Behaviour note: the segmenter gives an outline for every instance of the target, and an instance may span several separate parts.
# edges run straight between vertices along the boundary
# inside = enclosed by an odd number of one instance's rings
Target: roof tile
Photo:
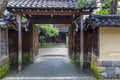
[[[105,26],[120,26],[120,15],[92,15],[87,19],[86,19],[85,23],[86,21],[89,25],[89,23],[93,26],[99,27],[98,26],[100,27]]]
[[[11,9],[16,8],[34,8],[43,9],[45,8],[50,9],[48,8],[52,9],[50,8],[55,9],[78,9],[76,8],[77,2],[77,0],[9,0],[7,7],[8,8],[13,8]],[[96,6],[94,5],[90,6],[92,5],[89,5],[84,7],[86,9],[92,8],[96,8]]]

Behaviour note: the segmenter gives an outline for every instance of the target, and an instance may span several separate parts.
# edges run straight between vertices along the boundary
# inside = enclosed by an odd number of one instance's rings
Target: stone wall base
[[[102,78],[109,78],[120,79],[120,61],[98,61],[100,60],[96,57],[93,57],[91,58],[93,63],[97,66],[98,70],[102,70],[101,71],[103,70],[104,71],[100,73]],[[98,71],[98,72],[99,72],[100,71]]]
[[[120,80],[120,61],[102,61],[102,67],[103,65],[106,69],[107,70],[103,73],[102,74],[103,77],[108,78],[119,78]]]

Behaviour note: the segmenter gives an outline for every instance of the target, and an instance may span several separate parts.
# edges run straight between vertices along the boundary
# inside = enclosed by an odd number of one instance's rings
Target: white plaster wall
[[[101,33],[99,35],[100,39],[99,43],[100,49],[100,60],[120,60],[120,27],[101,27],[99,32]]]

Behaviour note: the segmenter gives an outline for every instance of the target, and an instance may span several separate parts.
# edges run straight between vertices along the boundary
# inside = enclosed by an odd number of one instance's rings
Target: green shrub
[[[8,63],[4,64],[4,65],[0,67],[0,79],[4,77],[8,72],[10,68],[9,65],[9,63]]]
[[[71,63],[74,64],[76,63],[74,55],[72,55],[71,58]]]
[[[24,53],[23,53],[22,57],[22,61],[25,63],[32,62],[32,59],[30,53],[26,52]]]
[[[100,73],[97,69],[97,67],[92,61],[91,64],[90,68],[92,72],[97,79],[101,79],[102,78]]]
[[[64,45],[67,47],[65,48],[68,48],[68,44]]]
[[[71,58],[71,63],[74,64],[76,63],[73,58],[72,60]]]
[[[22,62],[25,63],[30,63],[28,62],[32,63],[32,61],[33,63],[32,58],[29,52],[23,52],[22,57]],[[10,64],[14,64],[12,65],[17,64],[18,64],[18,56],[16,57],[12,60],[11,59]]]
[[[54,46],[58,44],[54,43],[42,43],[42,45],[39,45],[39,48],[49,48]]]

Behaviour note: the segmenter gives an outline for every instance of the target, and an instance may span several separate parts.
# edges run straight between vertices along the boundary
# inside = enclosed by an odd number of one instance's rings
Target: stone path
[[[17,72],[17,70],[15,69],[11,70],[8,74],[3,80],[96,80],[93,76],[90,71],[87,71],[83,72],[83,71],[79,69],[79,65],[77,64],[72,64],[69,59],[67,53],[67,48],[63,47],[58,48],[58,46],[55,46],[51,48],[47,48],[41,49],[39,50],[39,54],[35,60],[34,63],[27,65],[25,66],[24,64],[23,70],[21,72]],[[61,46],[63,46],[62,44]]]

